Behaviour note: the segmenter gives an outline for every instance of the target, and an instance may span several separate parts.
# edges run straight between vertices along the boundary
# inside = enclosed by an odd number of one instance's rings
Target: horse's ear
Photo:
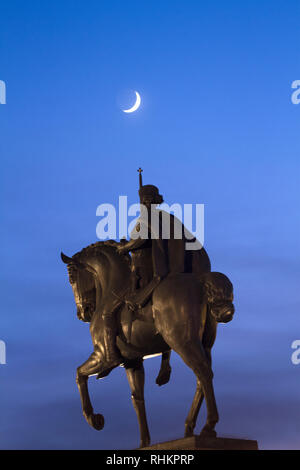
[[[62,252],[61,253],[61,258],[64,263],[68,265],[71,265],[78,269],[84,270],[87,269],[92,271],[93,272],[94,272],[93,268],[89,267],[89,268],[84,264],[73,258],[71,258],[67,256]]]
[[[64,263],[67,264],[71,263],[73,260],[74,259],[70,258],[67,256],[62,252],[61,253],[61,258]]]

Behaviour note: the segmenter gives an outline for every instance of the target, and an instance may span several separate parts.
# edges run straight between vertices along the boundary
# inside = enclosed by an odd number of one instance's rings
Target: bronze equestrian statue
[[[149,355],[162,354],[162,365],[157,380],[158,385],[166,383],[170,376],[169,358],[171,349],[178,353],[195,374],[197,379],[197,387],[190,411],[185,422],[185,436],[192,436],[201,404],[205,398],[207,409],[207,419],[200,435],[216,436],[215,427],[218,417],[212,381],[211,352],[216,336],[217,322],[230,322],[234,313],[232,284],[224,274],[210,271],[210,261],[204,249],[188,251],[184,249],[185,239],[176,239],[172,234],[168,240],[163,239],[159,222],[157,238],[137,239],[118,243],[112,240],[92,244],[70,258],[63,254],[62,259],[68,266],[69,277],[77,307],[77,315],[80,320],[90,323],[90,330],[95,350],[85,363],[78,368],[76,379],[81,399],[83,413],[88,423],[98,431],[104,427],[104,417],[99,414],[94,414],[88,391],[88,378],[92,375],[102,378],[108,375],[112,369],[120,364],[124,365],[132,394],[132,402],[137,414],[140,429],[141,447],[149,446],[150,441],[144,401],[144,376],[143,359]],[[142,186],[140,176],[140,202],[146,206],[159,204],[162,200],[157,187],[150,185]],[[139,224],[145,224],[150,236],[154,229],[146,216]],[[132,251],[132,258],[127,252]],[[174,226],[173,218],[170,226]]]

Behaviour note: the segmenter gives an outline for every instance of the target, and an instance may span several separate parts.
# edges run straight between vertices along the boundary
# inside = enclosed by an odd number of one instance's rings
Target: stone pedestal
[[[214,438],[195,436],[191,436],[193,437],[184,438],[157,444],[147,447],[139,449],[142,450],[209,450],[258,450],[258,445],[257,441],[253,440],[238,439],[230,438]]]

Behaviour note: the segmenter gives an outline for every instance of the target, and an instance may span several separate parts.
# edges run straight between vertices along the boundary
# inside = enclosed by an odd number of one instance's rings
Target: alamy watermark
[[[0,365],[6,364],[6,345],[4,341],[0,340]]]
[[[292,93],[291,98],[292,103],[296,105],[300,103],[300,80],[294,80],[292,83],[291,88],[296,90]]]
[[[291,356],[291,360],[294,365],[296,365],[300,364],[300,340],[294,340],[291,345],[291,348],[295,350],[292,354]]]
[[[169,240],[171,236],[177,239],[185,238],[185,248],[188,250],[197,250],[202,248],[204,244],[204,204],[183,204],[175,203],[170,206],[164,203],[159,206],[159,210],[156,209],[156,205],[152,204],[150,208],[138,203],[128,206],[127,200],[127,196],[119,196],[119,201],[118,208],[109,203],[101,204],[97,207],[96,215],[102,218],[97,224],[96,231],[98,239],[102,240],[113,239],[117,239],[117,224],[118,226],[118,235],[119,239],[125,238],[138,239],[136,238],[149,239],[148,221],[151,220],[151,238],[156,239],[161,238]],[[134,217],[129,223],[128,217]]]
[[[0,104],[6,104],[6,85],[4,81],[2,80],[0,80]]]

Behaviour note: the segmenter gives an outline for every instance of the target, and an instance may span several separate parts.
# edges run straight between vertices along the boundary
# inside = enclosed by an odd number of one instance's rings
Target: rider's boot
[[[116,367],[118,365],[123,362],[123,360],[118,349],[116,345],[116,327],[114,318],[110,315],[103,316],[104,324],[104,342],[106,354],[106,358],[107,364],[110,368]]]

